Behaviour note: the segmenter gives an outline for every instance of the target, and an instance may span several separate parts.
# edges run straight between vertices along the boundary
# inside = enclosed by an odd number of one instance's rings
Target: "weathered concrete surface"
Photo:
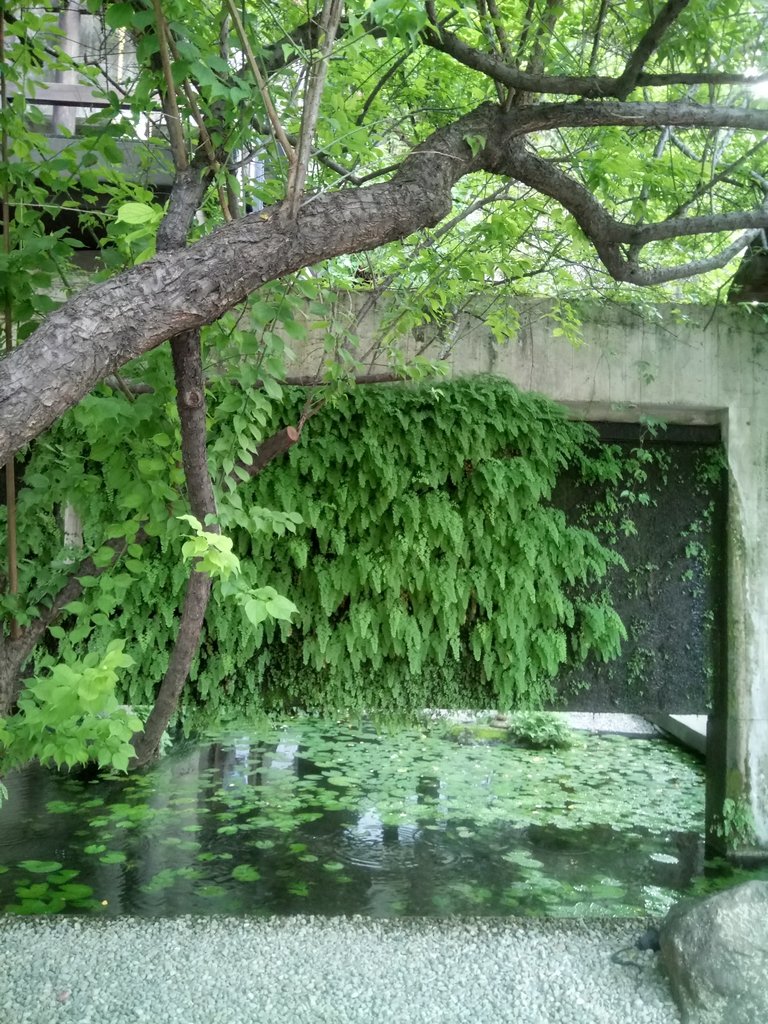
[[[652,717],[653,723],[664,732],[672,736],[685,746],[702,755],[706,755],[707,749],[707,716],[693,715],[656,715]]]
[[[583,344],[577,347],[552,333],[558,324],[548,317],[549,304],[531,303],[510,319],[510,340],[503,346],[494,341],[488,329],[474,319],[461,320],[451,332],[452,349],[440,338],[423,354],[448,360],[454,374],[493,373],[507,377],[525,389],[539,391],[569,406],[577,416],[593,420],[637,421],[644,416],[655,416],[673,424],[720,424],[729,461],[730,481],[728,534],[727,691],[716,696],[709,731],[708,768],[709,772],[708,819],[712,826],[725,797],[746,801],[754,822],[754,843],[744,836],[738,844],[740,854],[768,853],[768,542],[768,327],[761,315],[744,308],[658,307],[653,317],[622,306],[596,307],[585,319]],[[367,339],[376,337],[380,313],[373,307],[358,329]],[[305,368],[316,368],[308,351]]]

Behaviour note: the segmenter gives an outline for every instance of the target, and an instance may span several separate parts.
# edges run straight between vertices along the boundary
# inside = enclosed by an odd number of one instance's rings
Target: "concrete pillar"
[[[714,735],[707,762],[711,794],[709,819],[715,830],[713,844],[743,861],[768,855],[768,542],[768,405],[764,386],[757,387],[757,375],[746,381],[742,401],[734,401],[729,410],[726,431],[726,443],[729,465],[727,656],[727,686],[724,693],[715,703],[712,725]]]

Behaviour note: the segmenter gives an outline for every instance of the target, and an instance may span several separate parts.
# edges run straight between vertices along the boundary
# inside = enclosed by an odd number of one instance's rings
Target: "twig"
[[[233,0],[225,0],[228,9],[245,54],[248,65],[255,80],[276,138],[285,152],[291,167],[293,167],[296,159],[294,151],[282,126],[268,90],[266,82],[260,71],[238,10]]]
[[[309,73],[302,114],[301,126],[296,157],[290,168],[286,193],[287,214],[290,220],[294,220],[297,216],[308,172],[313,140],[330,57],[332,51],[343,8],[343,0],[325,0],[320,22],[320,58],[312,66]]]
[[[594,75],[601,40],[601,36],[607,12],[608,4],[608,0],[601,0],[601,3],[597,18],[597,21],[594,33],[588,68],[590,75]]]
[[[169,53],[167,24],[161,6],[161,0],[153,0],[159,51],[166,88],[164,102],[166,117],[174,163],[178,171],[185,171],[188,167],[188,163],[179,110],[176,97],[176,88],[172,72]]]

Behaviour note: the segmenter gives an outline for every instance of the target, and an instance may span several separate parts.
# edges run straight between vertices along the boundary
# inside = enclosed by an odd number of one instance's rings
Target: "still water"
[[[177,748],[149,771],[132,777],[88,780],[31,769],[7,779],[10,798],[0,812],[0,911],[15,913],[85,913],[101,915],[250,914],[479,915],[636,916],[663,913],[702,871],[703,769],[698,759],[662,741],[581,734],[570,749],[549,752],[498,746],[463,746],[446,737],[440,724],[391,731],[368,724],[304,718],[242,731]]]

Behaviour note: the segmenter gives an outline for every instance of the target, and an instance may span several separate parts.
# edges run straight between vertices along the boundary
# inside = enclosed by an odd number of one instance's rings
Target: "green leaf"
[[[42,874],[49,874],[61,868],[62,864],[59,862],[31,860],[20,861],[18,866],[28,872]]]
[[[131,27],[136,11],[133,3],[123,2],[108,5],[104,14],[104,18],[106,25],[110,28],[116,28]]]
[[[291,615],[299,610],[294,603],[281,595],[277,595],[267,601],[264,606],[267,612],[275,618],[285,620],[290,620]]]
[[[240,864],[231,870],[231,877],[240,882],[249,882],[258,880],[261,876],[258,870],[252,866],[247,864]]]
[[[487,143],[487,138],[485,135],[477,133],[478,134],[465,134],[463,137],[470,149],[473,157],[476,157],[485,147]]]
[[[265,602],[251,597],[245,600],[243,607],[246,616],[252,625],[256,626],[265,621],[268,616],[267,606]]]
[[[106,864],[120,864],[125,862],[127,858],[125,853],[121,851],[109,851],[99,858],[100,862]]]
[[[127,202],[119,207],[116,218],[117,222],[125,223],[134,225],[149,224],[157,221],[161,212],[147,204],[136,202]],[[116,6],[120,7],[129,5],[118,4]],[[113,6],[110,10],[115,10]]]

